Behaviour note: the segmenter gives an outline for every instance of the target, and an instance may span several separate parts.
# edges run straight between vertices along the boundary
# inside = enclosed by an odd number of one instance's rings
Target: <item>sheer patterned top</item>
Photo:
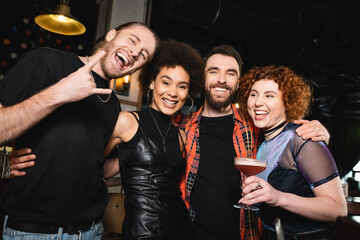
[[[337,168],[334,160],[326,145],[322,142],[314,142],[310,140],[304,140],[297,135],[295,131],[298,125],[289,123],[278,136],[272,139],[263,142],[260,147],[257,156],[259,159],[263,158],[268,160],[267,174],[263,176],[275,189],[305,197],[314,197],[312,189],[333,179],[338,176]],[[278,207],[272,207],[262,203],[260,208],[259,215],[266,229],[275,231],[274,221],[275,217],[279,217],[283,223],[284,233],[287,235],[297,235],[314,233],[330,229],[330,223],[315,221],[290,212]]]

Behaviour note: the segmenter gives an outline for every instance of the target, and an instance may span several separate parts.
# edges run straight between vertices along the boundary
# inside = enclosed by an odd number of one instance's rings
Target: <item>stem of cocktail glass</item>
[[[245,124],[246,140],[247,141],[244,141],[246,153],[246,157],[248,158],[252,158],[253,156],[252,152],[254,148],[253,147],[253,141],[252,134],[249,130],[248,132],[247,124]],[[257,225],[255,222],[257,219],[258,218],[252,215],[256,213],[250,209],[248,209],[246,210],[248,213],[248,220],[249,224],[250,232],[251,239],[253,239],[253,229],[251,225],[252,221],[257,227]],[[256,231],[255,227],[254,230]],[[246,177],[248,177],[247,175]],[[245,211],[245,209],[243,210]]]

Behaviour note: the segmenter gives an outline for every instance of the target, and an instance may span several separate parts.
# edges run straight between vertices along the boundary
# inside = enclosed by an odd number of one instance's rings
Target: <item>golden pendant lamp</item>
[[[40,15],[35,18],[35,22],[41,27],[51,32],[52,32],[64,35],[78,35],[83,34],[86,30],[85,26],[70,14],[70,7],[68,6],[69,0],[60,0],[60,4],[57,5],[55,11]]]

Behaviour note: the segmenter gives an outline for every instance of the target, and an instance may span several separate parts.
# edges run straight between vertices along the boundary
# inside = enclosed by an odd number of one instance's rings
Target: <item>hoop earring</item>
[[[193,107],[194,106],[194,102],[192,98],[189,96],[188,97],[191,101],[191,106],[187,111],[186,109],[185,113],[191,112],[190,111]]]
[[[150,95],[151,95],[153,95],[149,93],[152,91],[149,87],[147,94],[147,102],[150,107],[152,100],[151,98],[151,102],[150,100]],[[152,98],[152,96],[151,97]]]

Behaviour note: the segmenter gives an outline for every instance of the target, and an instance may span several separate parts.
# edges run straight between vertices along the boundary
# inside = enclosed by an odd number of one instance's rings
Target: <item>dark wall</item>
[[[152,0],[152,8],[151,27],[162,37],[170,37],[187,42],[196,48],[202,53],[219,44],[228,44],[234,46],[240,53],[244,61],[243,72],[256,65],[276,64],[289,66],[313,83],[315,101],[312,108],[311,115],[306,119],[318,119],[329,131],[331,135],[330,147],[342,176],[348,172],[360,159],[360,150],[358,146],[360,142],[360,82],[359,78],[360,64],[360,17],[354,7],[352,2],[345,1],[333,3],[326,1],[265,1],[207,0],[176,0],[172,1],[162,0]]]

